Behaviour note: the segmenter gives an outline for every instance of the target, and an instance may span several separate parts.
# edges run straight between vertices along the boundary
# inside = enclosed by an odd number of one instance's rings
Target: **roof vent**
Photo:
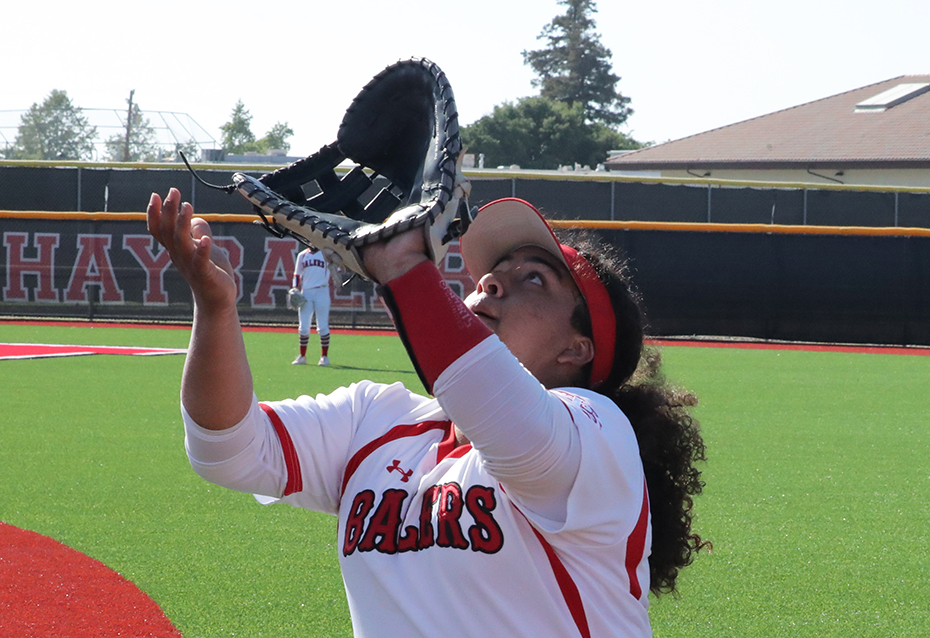
[[[882,112],[930,90],[930,83],[901,83],[896,86],[857,104],[855,108],[855,112]]]

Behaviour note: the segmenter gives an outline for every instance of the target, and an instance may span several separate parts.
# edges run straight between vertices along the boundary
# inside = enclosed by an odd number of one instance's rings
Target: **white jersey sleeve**
[[[510,496],[540,528],[550,532],[584,530],[589,542],[615,543],[617,536],[627,536],[638,521],[644,493],[644,476],[636,439],[628,420],[613,402],[596,392],[575,388],[548,391],[525,370],[496,337],[490,337],[460,358],[440,375],[434,387],[439,403],[480,453],[487,470],[501,481]],[[603,498],[606,489],[612,494],[610,499]]]
[[[337,390],[328,395],[304,396],[294,400],[258,403],[253,394],[252,408],[244,420],[232,428],[218,432],[205,429],[196,424],[182,404],[182,413],[186,434],[185,445],[191,466],[204,479],[230,489],[255,494],[263,504],[280,500],[299,507],[332,514],[337,514],[347,462],[355,451],[352,447],[360,429],[371,430],[394,423],[428,418],[439,409],[434,401],[409,391],[400,383],[387,385],[364,381]]]

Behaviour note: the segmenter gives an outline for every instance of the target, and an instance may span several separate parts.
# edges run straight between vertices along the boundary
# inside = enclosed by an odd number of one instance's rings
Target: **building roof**
[[[605,165],[611,170],[661,170],[695,168],[764,168],[839,167],[930,168],[930,75],[902,76],[709,131],[625,154],[608,160]]]

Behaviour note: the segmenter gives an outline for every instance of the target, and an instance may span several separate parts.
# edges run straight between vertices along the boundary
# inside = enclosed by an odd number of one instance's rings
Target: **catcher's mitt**
[[[298,288],[292,288],[288,290],[286,302],[288,309],[299,311],[307,302],[307,300]]]
[[[364,269],[357,251],[360,247],[387,239],[410,228],[423,227],[433,260],[437,262],[445,255],[448,243],[464,233],[473,215],[466,201],[471,187],[460,171],[461,144],[456,107],[451,86],[438,66],[427,59],[410,59],[388,66],[363,88],[346,111],[335,141],[308,157],[257,179],[239,172],[233,176],[235,188],[252,203],[264,226],[278,236],[290,235],[321,250],[330,263],[334,278],[344,283],[353,271],[368,279],[374,279]],[[347,158],[358,165],[340,178],[334,170]],[[374,182],[380,176],[389,183],[377,191]]]

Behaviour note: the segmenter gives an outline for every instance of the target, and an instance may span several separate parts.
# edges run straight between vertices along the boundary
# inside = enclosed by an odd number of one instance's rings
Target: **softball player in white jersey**
[[[320,340],[321,356],[317,365],[324,366],[330,365],[328,354],[330,342],[329,316],[331,305],[330,286],[329,288],[330,274],[328,265],[320,252],[308,247],[297,255],[292,283],[292,287],[298,289],[307,301],[298,311],[299,355],[293,362],[294,365],[306,365],[306,355],[313,318],[316,317],[317,332]]]
[[[691,419],[683,417],[669,400],[652,412],[643,407],[661,395],[650,389],[649,401],[628,403],[647,429],[631,422],[620,408],[620,384],[634,374],[642,344],[641,317],[594,270],[588,257],[557,242],[535,209],[514,199],[486,206],[462,242],[463,258],[479,284],[463,306],[426,255],[422,234],[414,231],[364,251],[365,267],[383,284],[380,289],[430,398],[395,385],[360,382],[326,395],[263,403],[256,400],[235,309],[235,283],[221,254],[214,264],[203,259],[211,247],[207,222],[189,220],[192,211],[173,190],[164,204],[154,195],[149,208],[149,229],[168,249],[199,302],[181,393],[188,456],[194,469],[211,482],[258,495],[260,502],[280,502],[337,515],[340,558],[354,629],[357,636],[649,636],[648,592],[673,591],[676,575],[703,543],[690,529],[690,496],[701,491],[699,483],[677,493],[643,466],[655,469],[679,485],[689,483],[676,468],[659,458],[680,442],[669,439],[661,452],[651,431],[685,436],[691,446],[701,443]],[[667,525],[657,561],[650,561],[655,521]],[[691,479],[696,455],[691,447],[684,457]]]

